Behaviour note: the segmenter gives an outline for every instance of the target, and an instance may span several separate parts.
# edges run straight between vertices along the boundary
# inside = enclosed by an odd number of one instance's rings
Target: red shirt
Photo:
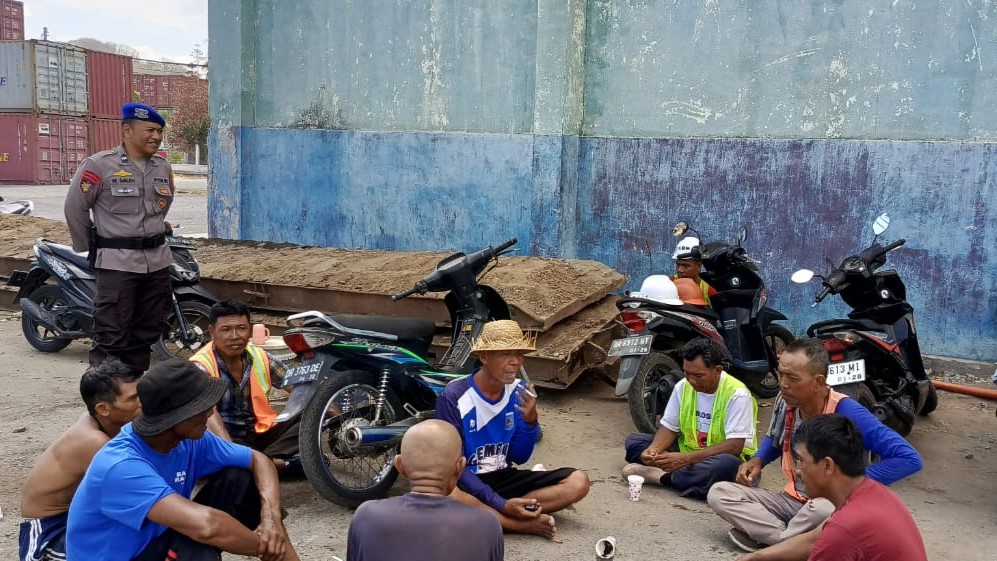
[[[854,488],[844,503],[827,521],[809,557],[808,561],[928,561],[921,533],[904,503],[889,489],[876,481],[868,478]]]

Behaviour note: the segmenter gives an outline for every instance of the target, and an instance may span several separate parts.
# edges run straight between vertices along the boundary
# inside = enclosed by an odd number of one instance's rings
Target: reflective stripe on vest
[[[788,494],[800,502],[808,502],[808,498],[802,496],[796,489],[796,478],[792,450],[792,434],[796,419],[797,409],[786,407],[786,417],[785,432],[783,437],[781,463],[782,470],[787,479],[787,483],[783,490]],[[834,414],[839,402],[847,396],[832,389],[831,388],[827,401],[822,414]]]
[[[276,413],[269,404],[269,395],[271,388],[271,382],[270,362],[266,353],[249,342],[246,349],[252,363],[251,367],[250,392],[252,409],[255,417],[254,429],[255,433],[263,433],[272,428],[276,421]],[[210,342],[189,359],[203,366],[209,375],[220,378],[220,370],[217,363],[213,346],[213,342]]]
[[[727,440],[724,426],[726,419],[728,402],[738,389],[746,387],[742,382],[727,373],[723,372],[715,394],[713,409],[707,439],[707,447],[713,446]],[[697,397],[695,389],[686,380],[680,400],[679,425],[682,432],[678,441],[680,452],[686,452],[701,449],[698,440]],[[751,443],[745,438],[745,445],[740,456],[743,461],[749,458],[755,453],[757,445],[755,436]],[[757,403],[749,391],[749,397],[752,404],[752,426],[757,428]]]
[[[710,289],[710,285],[705,281],[701,279],[700,282],[700,288],[702,292],[705,301],[709,306],[710,302],[710,298],[709,293]]]

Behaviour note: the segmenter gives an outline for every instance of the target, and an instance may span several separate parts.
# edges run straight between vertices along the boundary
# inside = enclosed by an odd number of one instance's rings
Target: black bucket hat
[[[162,433],[174,426],[214,407],[221,399],[227,386],[223,380],[211,376],[202,371],[192,362],[181,359],[171,359],[158,363],[151,368],[140,379],[137,386],[137,391],[142,407],[141,413],[132,423],[134,432],[141,436],[154,436]]]

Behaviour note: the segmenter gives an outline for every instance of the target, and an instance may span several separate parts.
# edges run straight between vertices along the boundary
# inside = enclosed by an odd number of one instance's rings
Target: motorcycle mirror
[[[672,232],[674,237],[678,237],[686,233],[689,228],[688,223],[684,221],[679,221],[673,228]]]
[[[791,281],[797,284],[804,284],[810,281],[815,275],[814,271],[807,269],[800,269],[793,273],[791,277]]]
[[[890,218],[887,213],[883,213],[876,218],[873,224],[873,231],[876,236],[883,234],[889,227],[890,223]]]
[[[745,227],[741,226],[737,231],[736,236],[737,245],[739,246],[743,244],[746,240],[747,233]]]

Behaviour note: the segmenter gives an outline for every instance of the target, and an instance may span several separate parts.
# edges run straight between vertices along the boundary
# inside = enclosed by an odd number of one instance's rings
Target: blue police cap
[[[122,106],[122,120],[132,119],[157,123],[161,126],[166,126],[166,121],[154,108],[146,104],[131,102]]]

